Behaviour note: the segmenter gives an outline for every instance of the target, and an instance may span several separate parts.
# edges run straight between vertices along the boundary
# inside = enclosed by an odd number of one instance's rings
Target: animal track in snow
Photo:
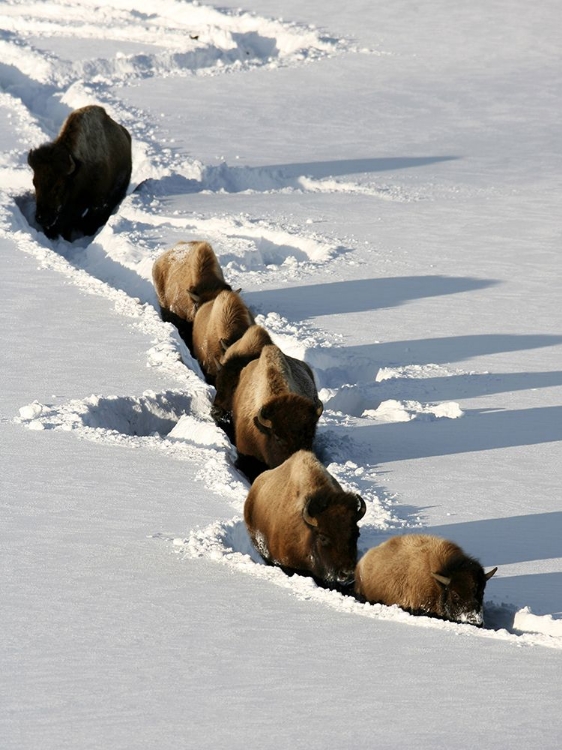
[[[161,75],[213,74],[262,66],[274,67],[296,64],[345,51],[352,47],[349,42],[324,35],[314,28],[267,19],[248,12],[222,10],[197,3],[162,0],[156,5],[145,0],[121,0],[110,5],[101,5],[94,0],[85,0],[80,6],[60,0],[44,4],[35,3],[31,14],[28,2],[16,1],[0,7],[0,25],[4,30],[4,60],[19,59],[27,52],[26,62],[36,59],[41,65],[27,65],[38,80],[76,80],[84,78],[116,85],[138,79]],[[50,51],[50,38],[56,38],[56,50],[64,50],[67,59],[61,60]],[[9,55],[8,44],[18,45],[17,54]],[[115,55],[115,41],[120,41],[120,51]]]

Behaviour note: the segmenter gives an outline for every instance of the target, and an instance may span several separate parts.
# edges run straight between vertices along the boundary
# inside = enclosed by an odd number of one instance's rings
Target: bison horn
[[[498,568],[496,567],[487,573],[485,573],[485,577],[487,581],[488,580],[496,573]]]
[[[223,338],[220,339],[220,344],[224,354],[229,347],[229,344],[227,340]]]
[[[323,403],[318,399],[317,398],[315,403],[316,409],[316,413],[319,418],[322,415],[323,411]]]
[[[257,416],[257,420],[262,427],[267,430],[271,430],[272,428],[272,420],[267,419],[263,414],[263,406],[259,411]]]
[[[220,361],[217,357],[214,357],[214,362],[217,373],[218,372],[222,369],[223,366]]]
[[[362,497],[360,495],[356,495],[357,499],[357,520],[360,520],[365,515],[366,511],[366,504]]]
[[[187,289],[187,293],[191,299],[193,303],[198,304],[200,301],[201,297],[195,292],[190,289]]]
[[[445,586],[449,586],[451,582],[451,578],[435,573],[432,572],[431,574],[436,581],[437,579],[437,581]]]
[[[308,506],[309,508],[310,501],[308,501],[303,509],[302,514],[304,520],[309,526],[314,527],[318,527],[318,519],[313,517],[309,513]]]
[[[71,174],[75,171],[76,167],[76,164],[72,154],[69,153],[69,167],[67,173],[67,174]]]

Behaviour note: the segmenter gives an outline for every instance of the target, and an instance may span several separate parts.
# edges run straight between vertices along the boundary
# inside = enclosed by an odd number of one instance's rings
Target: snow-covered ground
[[[559,748],[562,734],[562,511],[560,506],[562,418],[562,340],[560,235],[562,70],[559,38],[562,10],[555,0],[395,3],[249,0],[212,7],[183,0],[0,2],[0,271],[2,339],[0,410],[1,466],[0,748],[263,748]],[[209,416],[213,392],[171,325],[160,321],[150,275],[154,258],[180,238],[211,241],[228,278],[284,350],[311,363],[326,407],[318,428],[317,453],[344,486],[361,492],[368,506],[359,542],[362,551],[397,533],[426,531],[450,538],[497,572],[486,587],[484,629],[410,616],[396,608],[365,605],[263,565],[251,547],[241,516],[248,485],[234,467],[234,450]],[[89,103],[102,104],[133,136],[133,176],[129,195],[98,235],[71,243],[49,240],[36,228],[27,150],[55,137],[69,111]]]

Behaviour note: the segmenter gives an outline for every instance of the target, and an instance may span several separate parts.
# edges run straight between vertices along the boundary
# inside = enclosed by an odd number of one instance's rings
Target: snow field
[[[340,339],[303,319],[290,319],[260,303],[260,289],[301,279],[320,268],[329,275],[335,263],[354,254],[354,243],[345,239],[339,243],[308,226],[274,223],[249,214],[206,216],[169,207],[167,194],[226,193],[341,193],[406,203],[424,199],[421,189],[361,181],[340,180],[328,173],[307,174],[306,166],[257,168],[204,164],[160,143],[158,121],[147,112],[122,103],[118,88],[146,77],[232,74],[260,67],[273,70],[349,52],[354,46],[346,40],[326,37],[315,29],[239,12],[222,11],[192,3],[164,2],[154,14],[152,4],[122,1],[100,11],[94,2],[14,3],[0,7],[0,22],[6,33],[0,41],[0,113],[11,135],[4,138],[0,171],[6,185],[0,206],[0,235],[15,239],[20,249],[86,292],[107,298],[127,321],[153,338],[145,363],[177,380],[177,390],[119,395],[91,395],[59,405],[32,403],[22,406],[16,420],[33,430],[66,430],[82,438],[124,447],[161,451],[177,459],[198,460],[200,482],[227,501],[238,516],[167,540],[181,556],[207,558],[290,590],[293,595],[358,615],[445,630],[475,638],[493,638],[515,644],[562,648],[560,620],[534,616],[522,601],[516,609],[486,600],[487,630],[412,617],[396,609],[360,604],[338,594],[317,589],[309,580],[265,567],[251,547],[240,517],[248,485],[233,467],[234,449],[209,417],[213,390],[204,383],[199,368],[172,327],[159,319],[150,273],[155,256],[179,239],[206,239],[214,246],[228,281],[235,287],[250,285],[249,302],[282,350],[306,360],[313,367],[325,407],[317,438],[317,453],[345,488],[362,493],[369,509],[361,524],[361,551],[397,532],[419,530],[422,521],[404,517],[398,499],[381,488],[369,441],[348,429],[363,424],[426,422],[463,419],[465,413],[456,400],[434,403],[432,397],[448,379],[460,379],[468,390],[487,380],[487,374],[454,369],[444,362],[425,362],[423,350],[408,364],[379,368],[374,358],[342,348]],[[55,137],[68,112],[89,103],[100,104],[133,134],[134,168],[130,194],[98,235],[73,243],[47,240],[34,224],[25,149]],[[308,301],[308,318],[322,315],[327,291],[321,288]],[[115,41],[124,42],[127,52],[115,53]]]

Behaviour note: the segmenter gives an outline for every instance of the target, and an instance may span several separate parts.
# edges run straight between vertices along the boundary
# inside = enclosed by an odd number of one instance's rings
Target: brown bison
[[[194,241],[190,242],[180,241],[176,245],[159,256],[154,263],[152,271],[153,280],[163,320],[174,324],[191,350],[192,344],[192,324],[198,307],[217,296],[221,290],[231,290],[231,286],[226,283],[218,260],[210,244],[202,241]]]
[[[242,337],[228,347],[222,356],[218,365],[215,380],[216,394],[211,412],[214,419],[220,421],[228,419],[231,413],[234,393],[238,384],[241,371],[248,364],[259,357],[264,346],[273,344],[269,333],[261,326],[254,324],[245,331]]]
[[[60,235],[70,242],[74,233],[93,234],[106,222],[114,209],[125,196],[132,171],[131,137],[128,131],[110,117],[101,106],[91,105],[74,111],[68,116],[56,140],[31,150],[28,155],[28,164],[32,168],[36,202],[36,220],[49,238],[54,239]]]
[[[266,562],[279,566],[287,572],[296,572],[313,576],[317,582],[336,586],[350,584],[353,580],[357,556],[358,522],[365,514],[366,504],[359,495],[345,491],[328,472],[312,452],[302,450],[295,453],[278,467],[264,472],[256,479],[249,492],[244,507],[244,517],[253,544]]]
[[[412,613],[481,626],[483,622],[483,596],[486,583],[496,572],[497,568],[485,573],[479,562],[465,554],[462,549],[452,542],[435,536],[411,534],[393,537],[380,545],[369,550],[357,564],[355,579],[355,591],[360,600],[388,605],[395,604]]]
[[[259,358],[250,362],[241,372],[238,385],[235,391],[232,406],[232,415],[234,426],[235,444],[239,454],[251,457],[271,468],[276,467],[298,450],[311,450],[317,423],[324,407],[318,397],[312,369],[305,363],[286,355],[275,345],[267,345],[262,348]]]
[[[245,332],[254,324],[254,319],[251,313],[237,292],[223,290],[212,300],[201,305],[196,312],[193,325],[193,353],[200,365],[208,381],[214,383],[218,368],[219,360],[228,348],[242,337]]]

